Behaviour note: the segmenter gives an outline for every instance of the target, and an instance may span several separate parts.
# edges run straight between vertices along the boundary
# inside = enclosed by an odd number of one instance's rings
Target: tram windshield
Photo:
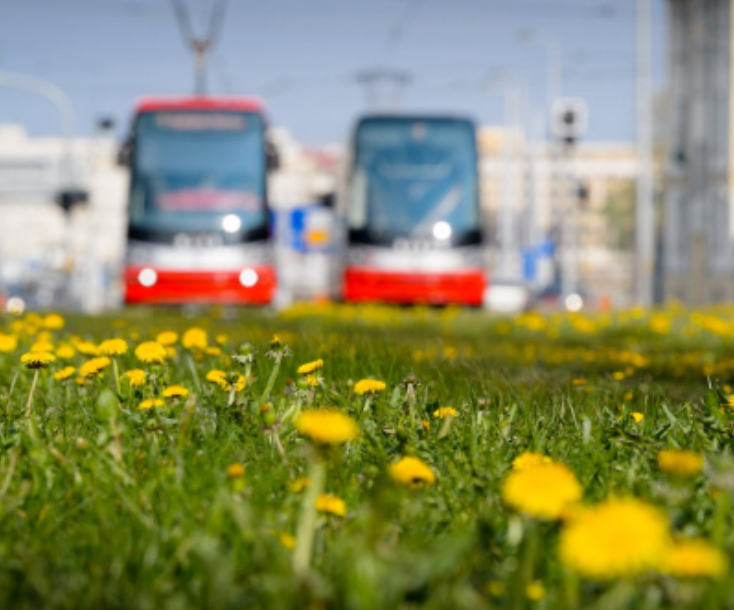
[[[130,227],[156,232],[221,231],[232,233],[248,233],[260,231],[267,228],[267,212],[265,203],[266,179],[264,124],[259,114],[249,112],[176,110],[141,113],[136,123],[130,206]]]
[[[478,242],[480,233],[480,215],[478,194],[477,157],[474,126],[470,121],[461,119],[393,117],[363,119],[357,128],[354,165],[350,183],[348,221],[351,238],[356,241],[371,243],[392,243],[397,239],[424,239],[444,241],[455,245]]]

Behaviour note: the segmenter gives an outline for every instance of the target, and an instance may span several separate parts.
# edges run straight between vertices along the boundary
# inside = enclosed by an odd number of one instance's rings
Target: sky
[[[228,0],[220,36],[210,62],[209,92],[213,94],[259,95],[264,99],[272,125],[288,128],[299,141],[314,145],[343,142],[357,117],[374,109],[461,114],[487,125],[504,122],[503,95],[510,89],[517,92],[519,118],[528,127],[546,115],[549,85],[549,49],[558,49],[559,96],[582,98],[589,107],[588,141],[629,142],[635,138],[635,25],[637,0],[259,0]],[[55,84],[69,96],[75,110],[78,134],[91,134],[101,118],[113,118],[120,137],[128,130],[134,99],[148,94],[190,94],[193,89],[193,60],[182,38],[170,0],[0,0],[0,70],[39,78]],[[0,88],[0,123],[21,123],[32,136],[57,135],[61,130],[54,109],[46,101],[28,94]],[[665,1],[653,0],[653,84],[656,95],[663,91],[665,67]],[[194,31],[204,33],[214,0],[181,0],[188,8]],[[377,70],[408,77],[401,87],[383,78],[371,97],[360,76]]]

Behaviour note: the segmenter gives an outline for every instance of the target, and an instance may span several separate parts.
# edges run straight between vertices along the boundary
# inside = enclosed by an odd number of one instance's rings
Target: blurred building
[[[17,125],[0,125],[0,270],[0,287],[8,294],[22,295],[30,304],[42,307],[66,307],[82,305],[94,309],[111,304],[117,270],[124,246],[123,233],[125,174],[115,164],[117,144],[108,136],[68,140],[57,138],[29,138],[22,127]],[[88,202],[65,213],[57,203],[59,193],[70,186],[83,187],[88,193]]]
[[[558,290],[562,274],[569,271],[564,261],[564,248],[574,266],[576,289],[593,305],[625,306],[631,304],[634,294],[634,184],[637,168],[635,146],[630,143],[580,143],[569,153],[545,142],[529,142],[518,132],[489,127],[481,130],[479,138],[484,206],[487,212],[487,224],[492,242],[492,275],[502,279],[524,278],[538,290]],[[529,266],[528,261],[537,256],[540,248],[546,259]]]
[[[664,297],[693,305],[734,300],[734,216],[731,211],[734,200],[734,97],[732,91],[734,68],[734,46],[732,42],[732,25],[734,17],[731,0],[669,0],[668,108],[665,165],[665,190],[662,249]]]

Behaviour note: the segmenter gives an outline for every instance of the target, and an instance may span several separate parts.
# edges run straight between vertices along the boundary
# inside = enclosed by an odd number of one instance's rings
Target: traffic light
[[[586,133],[588,119],[587,106],[584,100],[577,98],[562,98],[555,101],[552,108],[552,118],[551,122],[553,135],[561,142],[568,146],[574,145],[579,138]]]

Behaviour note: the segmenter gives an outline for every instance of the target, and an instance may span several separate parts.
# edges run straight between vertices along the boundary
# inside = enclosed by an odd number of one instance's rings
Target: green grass
[[[298,310],[282,317],[245,310],[225,319],[217,311],[187,318],[172,312],[141,309],[97,318],[68,317],[66,329],[51,333],[54,345],[75,335],[96,342],[119,335],[132,347],[120,360],[121,371],[143,367],[133,354],[134,346],[166,329],[206,328],[212,343],[219,332],[228,335],[222,354],[193,359],[202,388],[199,393],[183,347],[165,366],[150,370],[156,378],[137,394],[123,384],[121,401],[111,400],[112,372],[86,386],[53,380],[61,361],[40,374],[31,421],[23,415],[34,372],[24,370],[18,360],[35,339],[33,318],[12,330],[21,340],[17,349],[0,357],[0,607],[11,608],[456,608],[568,608],[568,579],[557,557],[559,522],[533,522],[504,506],[500,489],[514,458],[525,451],[538,451],[568,465],[579,477],[587,504],[615,495],[634,495],[663,509],[675,534],[712,539],[730,555],[734,550],[731,512],[723,509],[734,489],[732,454],[734,410],[726,405],[726,384],[734,380],[734,349],[725,333],[701,328],[684,311],[593,319],[593,333],[574,317],[548,318],[541,329],[533,319],[504,320],[470,312],[330,308]],[[288,483],[307,475],[313,455],[311,444],[283,417],[298,401],[302,407],[335,407],[358,419],[361,433],[357,440],[328,452],[326,490],[345,499],[347,517],[319,515],[309,574],[299,579],[292,570],[293,551],[281,544],[281,533],[295,534],[304,494],[292,491]],[[579,608],[734,607],[734,579],[687,583],[650,572],[629,582],[579,582]],[[211,368],[240,373],[245,369],[227,357],[245,340],[258,349],[250,385],[228,406],[228,394],[204,379]],[[657,452],[671,446],[691,449],[707,455],[706,473],[679,483],[672,482],[657,468]],[[436,485],[416,490],[403,489],[387,476],[387,466],[407,454],[421,457],[437,473]],[[266,356],[273,332],[279,333],[293,355],[283,360],[264,416],[259,400],[275,362]],[[193,392],[186,401],[150,411],[137,410],[138,403],[169,383],[180,383]],[[323,384],[311,394],[298,386],[297,366],[319,358],[324,359]],[[353,384],[364,377],[384,380],[388,389],[374,399],[369,415],[359,417],[366,398],[354,394]],[[418,378],[414,410],[431,428],[412,427],[405,378],[411,372]],[[528,537],[533,530],[542,544],[530,576],[521,569]],[[453,406],[460,414],[448,425],[431,415],[440,406]],[[541,581],[546,596],[538,602],[525,597],[526,584]],[[226,469],[235,462],[245,465],[245,477],[231,480]],[[655,332],[654,315],[671,320],[670,332]],[[704,314],[729,324],[729,311]],[[646,416],[639,425],[628,415],[634,411]],[[70,363],[76,367],[87,359],[78,353]],[[9,333],[13,319],[1,321]],[[283,445],[281,456],[273,429]]]

